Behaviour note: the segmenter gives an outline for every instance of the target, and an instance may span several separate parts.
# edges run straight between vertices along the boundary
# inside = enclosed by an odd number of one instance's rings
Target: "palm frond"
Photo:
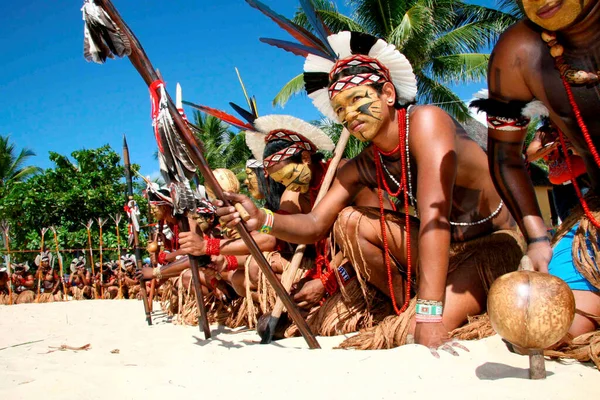
[[[279,106],[283,108],[292,96],[296,95],[304,91],[304,84],[303,75],[302,73],[291,79],[288,83],[287,82],[284,86],[276,95],[272,102],[273,106]]]
[[[447,87],[424,75],[422,75],[418,81],[418,97],[419,103],[436,105],[444,110],[461,122],[465,121],[470,118],[468,107],[458,96]]]
[[[432,59],[431,68],[431,77],[437,81],[446,84],[450,83],[454,84],[476,82],[480,81],[486,77],[488,64],[490,55],[483,53],[462,53],[439,57]]]

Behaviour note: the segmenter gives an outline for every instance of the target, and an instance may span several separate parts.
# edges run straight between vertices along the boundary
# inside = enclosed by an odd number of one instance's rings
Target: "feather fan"
[[[94,0],[86,0],[81,10],[83,14],[84,26],[84,56],[87,61],[92,61],[98,63],[104,63],[107,58],[122,57],[127,56],[131,54],[131,45],[128,37],[120,29],[102,8],[95,4]]]

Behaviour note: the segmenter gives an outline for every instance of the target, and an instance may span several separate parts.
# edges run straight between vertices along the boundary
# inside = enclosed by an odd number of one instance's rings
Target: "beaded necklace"
[[[407,186],[407,155],[405,150],[408,145],[406,134],[408,113],[406,108],[397,111],[398,121],[398,125],[399,145],[391,152],[382,154],[389,155],[399,150],[401,156],[402,170],[401,183],[397,192],[392,193],[384,179],[381,158],[381,150],[374,146],[373,148],[376,167],[378,191],[380,210],[380,221],[383,240],[384,252],[384,258],[387,270],[388,280],[388,285],[393,307],[397,315],[403,313],[408,307],[410,300],[412,269],[411,241],[408,191],[401,189]],[[393,288],[391,261],[389,254],[389,248],[385,220],[385,216],[382,183],[389,195],[398,196],[402,191],[404,195],[405,215],[405,228],[407,252],[407,267],[406,282],[405,301],[401,309],[398,308]]]
[[[597,73],[571,69],[562,56],[564,49],[556,40],[556,33],[543,31],[542,38],[550,48],[550,52],[555,61],[555,66],[558,70],[561,76],[562,83],[565,88],[569,102],[575,115],[578,125],[597,166],[600,167],[600,157],[594,144],[581,114],[580,109],[575,100],[571,87],[571,85],[594,85],[598,84],[600,71]],[[576,191],[580,203],[588,220],[597,228],[600,229],[600,222],[594,218],[582,194],[578,184],[569,158],[567,152],[568,151],[562,130],[558,129],[559,137],[562,150],[565,156],[566,163],[572,178],[571,180]]]
[[[408,197],[417,217],[418,217],[417,200],[412,191],[412,179],[410,163],[409,138],[409,113],[411,105],[406,110],[406,135],[405,152],[407,160],[408,191]],[[397,197],[401,190],[405,187],[398,182],[385,165],[381,154],[390,155],[399,149],[400,144],[395,149],[388,153],[386,153],[378,149],[379,155],[379,162],[389,178],[398,186],[398,190],[396,193],[392,193],[384,179],[383,182],[388,194]],[[489,215],[489,216],[477,221],[471,222],[460,222],[448,221],[453,226],[473,226],[482,224],[496,217],[500,212],[504,204],[502,200],[501,200],[496,210]]]

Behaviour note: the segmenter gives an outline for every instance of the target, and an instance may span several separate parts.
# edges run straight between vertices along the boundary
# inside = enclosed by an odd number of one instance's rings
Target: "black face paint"
[[[361,113],[369,116],[377,120],[381,119],[377,117],[371,112],[371,107],[375,102],[376,101],[371,101],[373,102],[366,103],[358,107],[357,110]],[[379,107],[375,107],[372,109],[376,111],[380,109]]]

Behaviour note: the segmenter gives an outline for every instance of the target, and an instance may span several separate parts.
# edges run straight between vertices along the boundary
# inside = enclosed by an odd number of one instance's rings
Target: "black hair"
[[[257,178],[258,185],[258,189],[265,197],[265,207],[272,211],[276,211],[280,209],[279,208],[281,200],[281,196],[285,190],[285,186],[269,177],[265,177],[264,168],[251,168],[254,172]]]

